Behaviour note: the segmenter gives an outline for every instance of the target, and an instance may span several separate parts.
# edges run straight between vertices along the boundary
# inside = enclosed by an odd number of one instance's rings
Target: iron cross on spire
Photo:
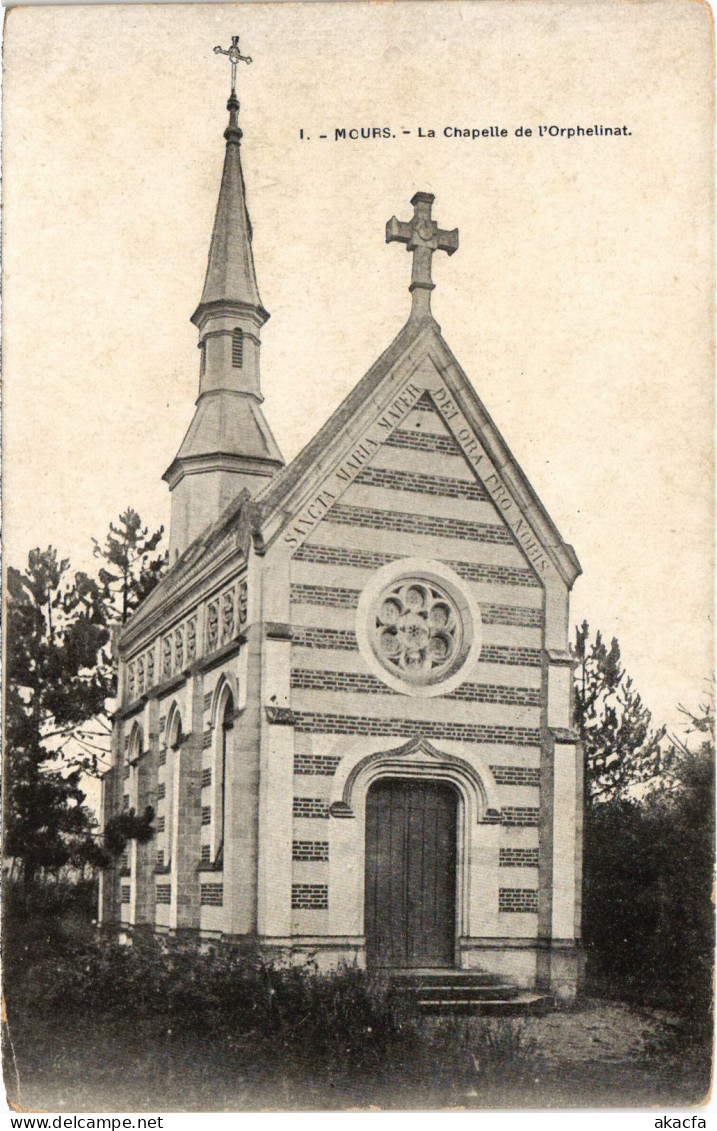
[[[236,95],[236,85],[237,65],[240,60],[248,64],[252,64],[252,58],[241,54],[239,50],[239,36],[232,36],[232,44],[228,49],[224,49],[219,46],[214,47],[214,53],[228,56],[232,65],[232,70],[231,91],[232,95]]]
[[[431,210],[435,198],[433,194],[418,191],[411,199],[414,210],[413,218],[408,222],[401,222],[394,216],[386,224],[386,242],[398,241],[407,245],[406,250],[413,253],[412,276],[409,289],[413,296],[412,316],[430,313],[430,293],[434,288],[431,273],[432,255],[437,250],[444,250],[451,256],[459,246],[458,228],[451,231],[439,229],[436,221],[432,219]]]

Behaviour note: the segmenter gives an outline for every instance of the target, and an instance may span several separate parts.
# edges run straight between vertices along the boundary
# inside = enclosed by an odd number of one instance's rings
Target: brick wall
[[[325,800],[318,798],[298,797],[294,797],[293,802],[293,814],[295,818],[328,818],[329,814],[328,809],[328,804]]]
[[[325,911],[329,898],[321,867],[328,859],[328,842],[312,837],[306,818],[327,818],[330,783],[342,756],[341,736],[393,739],[387,746],[421,735],[441,745],[445,740],[493,748],[482,755],[491,762],[498,787],[539,787],[540,776],[535,764],[541,738],[538,711],[542,702],[541,682],[543,609],[540,603],[541,583],[483,486],[473,478],[456,443],[427,400],[408,426],[397,430],[371,460],[294,555],[291,594],[291,700],[284,721],[293,724],[295,737],[294,775],[315,778],[303,788],[321,796],[293,798],[295,825],[292,854],[295,865],[291,907],[300,911]],[[454,704],[449,713],[434,699],[411,698],[409,709],[395,698],[400,695],[356,658],[355,611],[369,574],[404,557],[434,558],[438,550],[441,561],[472,587],[484,624],[484,642],[474,675],[442,698]],[[503,868],[536,868],[538,849],[520,845],[501,848],[500,863]],[[538,805],[505,806],[502,824],[519,829],[539,827]],[[536,892],[506,887],[500,893],[501,910],[535,911]],[[364,706],[356,696],[376,696],[375,706],[367,699]],[[496,746],[507,748],[504,758],[497,757]],[[492,671],[484,665],[500,665],[501,671]],[[322,741],[308,736],[336,736]],[[298,918],[303,930],[313,929]]]
[[[500,888],[499,893],[499,911],[520,913],[521,912],[538,913],[538,892],[532,889]]]
[[[362,470],[356,478],[355,482],[366,485],[388,488],[435,496],[448,496],[453,498],[486,499],[488,496],[482,485],[476,481],[457,479],[446,476],[428,475],[418,472],[367,467]]]
[[[333,776],[336,769],[341,759],[341,755],[319,755],[297,752],[294,757],[294,774],[301,775]]]
[[[355,692],[374,694],[396,695],[401,694],[373,675],[354,672],[339,672],[323,670],[293,668],[291,676],[291,688],[298,689]],[[448,694],[445,698],[487,703],[498,703],[521,706],[539,706],[541,701],[539,689],[512,687],[486,684],[464,683],[455,691]]]
[[[329,844],[325,841],[294,840],[292,848],[292,856],[294,861],[306,861],[304,862],[317,861],[326,862],[329,858]]]
[[[499,865],[502,867],[538,867],[538,860],[539,852],[538,848],[506,847],[499,850]]]
[[[343,587],[302,584],[292,584],[291,589],[291,603],[334,608],[356,609],[359,603],[360,591]],[[481,616],[484,624],[499,624],[523,627],[540,627],[542,623],[542,610],[520,606],[506,606],[482,602],[481,607]]]
[[[298,732],[349,734],[373,736],[424,736],[428,738],[516,745],[540,746],[540,731],[532,728],[492,726],[454,722],[436,722],[420,718],[390,719],[301,711],[296,711],[295,716],[295,727]]]
[[[540,785],[540,770],[536,768],[531,768],[515,766],[492,765],[491,770],[497,784],[502,785],[529,786],[535,787]]]
[[[297,625],[293,629],[293,645],[297,647],[358,651],[358,646],[354,631],[322,627],[313,627]],[[480,662],[540,668],[541,664],[541,652],[539,648],[491,645],[484,644],[480,656]]]
[[[323,564],[345,565],[357,568],[374,570],[399,559],[402,555],[356,548],[350,548],[335,546],[313,545],[307,542],[296,551],[294,560]],[[442,563],[452,568],[461,578],[478,583],[491,583],[532,588],[540,588],[540,583],[531,568],[481,563],[474,563],[457,560],[441,559]]]
[[[311,883],[294,883],[292,887],[292,909],[323,910],[328,908],[328,888],[327,884]]]
[[[373,509],[342,504],[335,504],[325,517],[324,522],[354,526],[370,529],[388,530],[393,532],[434,536],[459,540],[478,541],[490,544],[513,545],[513,538],[507,529],[501,526],[446,517],[417,515],[412,513]]]
[[[507,826],[520,827],[538,827],[540,812],[539,807],[522,806],[502,806],[502,824]]]
[[[223,906],[223,883],[204,883],[200,885],[200,905],[205,906]]]

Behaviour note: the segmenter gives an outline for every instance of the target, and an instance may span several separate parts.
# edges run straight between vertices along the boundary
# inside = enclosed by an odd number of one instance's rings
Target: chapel
[[[134,842],[102,880],[101,919],[127,933],[142,929],[229,941],[248,940],[278,960],[315,960],[322,969],[348,962],[387,971],[482,971],[570,999],[580,980],[582,755],[572,721],[572,663],[568,645],[570,589],[581,570],[440,332],[431,310],[433,254],[458,250],[458,230],[441,230],[433,216],[433,194],[416,191],[409,220],[390,219],[385,236],[411,253],[410,310],[404,327],[303,450],[286,465],[263,412],[260,371],[261,336],[269,315],[259,295],[240,154],[242,139],[234,76],[229,102],[224,163],[204,286],[193,320],[200,340],[199,395],[189,429],[164,477],[171,493],[170,569],[120,633],[112,767],[104,779],[103,816],[153,807],[155,835],[146,845]],[[234,75],[241,57],[236,36],[228,52]]]

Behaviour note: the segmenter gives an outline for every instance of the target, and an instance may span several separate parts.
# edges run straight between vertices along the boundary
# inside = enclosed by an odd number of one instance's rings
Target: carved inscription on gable
[[[393,429],[407,414],[425,390],[409,382],[382,415],[367,431],[361,440],[355,445],[350,454],[327,479],[322,487],[302,510],[284,536],[284,542],[294,550],[322,518],[333,503],[358,474]]]
[[[460,444],[466,456],[476,471],[528,558],[542,574],[549,570],[549,562],[518,506],[494,470],[481,445],[453,400],[448,389],[443,384],[431,389],[430,393]]]
[[[372,457],[385,439],[407,414],[424,392],[428,391],[464,453],[518,541],[523,551],[538,572],[545,573],[550,570],[550,562],[528,524],[515,500],[504,485],[481,444],[445,385],[440,382],[426,389],[410,382],[356,444],[349,455],[327,478],[321,487],[304,507],[284,535],[284,543],[292,550],[296,549]]]

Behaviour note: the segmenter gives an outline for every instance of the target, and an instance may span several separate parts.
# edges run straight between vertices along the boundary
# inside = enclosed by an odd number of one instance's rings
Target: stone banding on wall
[[[333,564],[373,570],[401,559],[402,555],[351,548],[315,545],[305,543],[294,553],[294,559],[319,564]],[[454,570],[462,579],[482,583],[506,584],[513,586],[540,588],[540,583],[531,569],[521,567],[485,564],[441,559],[436,559]]]
[[[312,884],[298,883],[292,885],[292,909],[319,910],[324,910],[328,908],[328,886],[324,884]]]
[[[385,447],[406,449],[423,452],[427,451],[463,455],[462,451],[454,439],[450,436],[416,431],[412,432],[397,429],[384,440]]]
[[[292,847],[292,860],[299,862],[327,862],[329,859],[329,843],[325,841],[294,840]]]
[[[531,768],[516,766],[508,766],[496,765],[490,767],[497,785],[529,786],[536,787],[540,786],[540,770],[536,768]]]
[[[469,521],[448,517],[431,516],[385,510],[379,510],[337,503],[324,517],[324,522],[363,527],[371,529],[383,529],[397,532],[498,544],[516,545],[511,532],[504,526]]]
[[[508,847],[499,849],[499,866],[504,867],[538,867],[539,859],[539,848]]]
[[[291,604],[315,605],[334,608],[345,608],[352,609],[358,606],[361,591],[343,587],[336,587],[313,584],[292,584],[290,592]],[[540,627],[542,623],[542,610],[537,608],[499,605],[490,603],[480,603],[482,623],[506,625],[521,627]]]
[[[358,650],[358,645],[354,631],[309,626],[294,626],[293,646],[333,650]],[[479,662],[537,667],[541,667],[541,652],[539,648],[516,647],[483,644]]]
[[[499,888],[499,912],[530,913],[538,913],[538,892],[532,889]]]
[[[539,827],[539,821],[540,811],[538,807],[524,806],[503,806],[501,811],[502,813],[502,825],[512,827]]]
[[[348,692],[362,692],[374,694],[400,694],[374,676],[362,673],[306,669],[293,669],[291,676],[291,689],[318,690]],[[477,702],[524,706],[540,706],[540,693],[537,689],[467,683],[447,694],[446,698]]]
[[[346,608],[353,609],[357,607],[360,594],[358,590],[346,588],[303,584],[291,584],[290,599],[292,604],[304,604],[324,606],[334,608]]]
[[[481,652],[480,662],[537,667],[541,667],[541,650],[536,648],[484,645]]]
[[[435,417],[436,422],[440,422],[440,417],[439,417],[435,406],[430,398],[429,394],[425,393],[413,404],[412,411],[417,411],[431,414]]]
[[[324,649],[358,651],[358,645],[355,633],[353,631],[314,627],[294,626],[293,635],[293,644],[298,647],[319,648]]]
[[[356,478],[355,482],[363,485],[394,489],[415,493],[452,498],[467,498],[477,500],[486,500],[489,496],[482,485],[475,480],[458,479],[445,476],[429,475],[417,472],[369,467],[363,469]]]
[[[293,802],[293,814],[294,818],[302,818],[321,819],[329,817],[329,811],[328,802],[323,799],[306,797],[294,797]]]
[[[327,713],[295,711],[295,728],[299,732],[350,734],[373,736],[424,736],[429,739],[465,741],[540,747],[540,731],[532,728],[496,726],[453,722],[437,722],[415,718],[397,719],[386,719],[362,716],[352,716]]]
[[[223,883],[204,883],[200,885],[200,904],[203,906],[223,906]]]
[[[296,753],[294,757],[294,775],[300,775],[333,776],[341,759],[341,755],[323,755]]]

